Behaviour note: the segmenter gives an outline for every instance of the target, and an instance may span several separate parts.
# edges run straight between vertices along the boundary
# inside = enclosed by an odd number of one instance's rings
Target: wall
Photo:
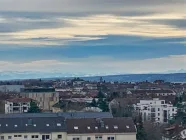
[[[12,136],[12,140],[25,140],[24,137],[26,134],[28,136],[27,140],[32,140],[32,138],[30,137],[33,135],[37,135],[40,137],[33,139],[34,140],[41,140],[42,139],[42,135],[50,135],[50,139],[53,140],[66,140],[66,132],[58,132],[60,133],[56,132],[54,133],[47,133],[49,134],[45,133],[40,134],[42,133],[12,133],[0,134],[0,136],[4,136],[4,139],[7,140],[8,140],[8,136]],[[59,135],[62,135],[62,139],[57,139],[58,134]],[[22,137],[16,137],[18,138],[14,137],[14,135],[22,135]]]
[[[130,134],[126,134],[122,133],[124,134],[78,134],[80,135],[76,134],[72,135],[74,134],[68,134],[67,136],[67,140],[73,140],[73,138],[80,138],[80,140],[87,140],[87,137],[91,137],[91,140],[95,140],[95,136],[102,136],[102,140],[107,140],[108,137],[114,137],[115,139],[116,140],[136,140],[136,133]]]
[[[41,109],[46,110],[51,110],[52,112],[52,106],[59,101],[59,93],[57,92],[48,92],[44,93],[46,92],[41,92],[37,93],[33,92],[34,93],[22,93],[21,95],[25,97],[30,98],[34,100],[38,101],[41,108]]]

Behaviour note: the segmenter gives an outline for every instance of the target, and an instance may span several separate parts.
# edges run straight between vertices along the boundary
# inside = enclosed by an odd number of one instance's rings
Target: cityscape
[[[0,140],[186,140],[186,37],[186,23],[185,16],[186,2],[182,0],[63,0],[0,0]]]

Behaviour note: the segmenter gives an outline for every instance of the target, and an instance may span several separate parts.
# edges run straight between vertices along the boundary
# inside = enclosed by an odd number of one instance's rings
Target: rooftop
[[[37,117],[35,118],[44,117],[42,118],[47,117],[57,117],[72,118],[113,118],[112,114],[108,112],[72,112],[74,113],[68,112],[61,112],[59,113],[32,113],[16,114],[2,114],[0,115],[0,119],[3,118],[26,118],[33,117],[31,118]]]
[[[100,119],[88,118],[86,119],[67,119],[66,123],[67,125],[67,133],[71,134],[92,133],[136,133],[136,129],[134,124],[132,118],[106,118]]]
[[[12,99],[7,99],[6,101],[12,102],[15,103],[20,103],[31,102],[33,100],[29,98],[14,98]]]
[[[20,90],[23,92],[27,92],[25,93],[34,92],[55,92],[55,88],[46,88],[39,87],[35,88],[24,88]]]
[[[0,133],[12,133],[31,132],[41,132],[45,133],[50,132],[62,132],[66,130],[65,123],[64,124],[65,120],[63,117],[31,117],[15,118],[17,117],[12,118],[8,117],[9,118],[0,118]]]
[[[158,93],[175,93],[171,90],[167,89],[168,90],[163,89],[159,89],[149,90],[143,90],[139,89],[141,90],[131,90],[129,91],[133,94],[138,94],[151,93],[149,94]]]

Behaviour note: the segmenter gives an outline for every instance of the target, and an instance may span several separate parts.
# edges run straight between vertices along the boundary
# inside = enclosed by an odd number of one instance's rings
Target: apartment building
[[[30,116],[24,115],[16,115],[10,116],[4,115],[0,115],[0,140],[136,140],[136,129],[134,124],[131,118],[66,118],[59,115],[55,116],[47,113],[42,114],[38,113],[41,115],[36,115],[30,114]]]
[[[66,140],[66,127],[65,122],[63,117],[28,117],[30,118],[25,117],[21,117],[17,118],[13,117],[3,118],[0,117],[0,140]]]
[[[30,102],[33,100],[29,98],[14,98],[12,99],[7,99],[5,102],[5,112],[6,114],[13,113],[24,113],[28,112],[28,111],[30,107]]]
[[[67,140],[136,140],[136,129],[134,124],[132,120],[132,118],[101,118],[103,119],[97,118],[98,119],[90,118],[85,118],[87,119],[81,118],[83,119],[67,119],[66,126],[67,124]]]
[[[21,96],[23,97],[30,98],[37,101],[39,104],[40,108],[44,111],[52,111],[52,106],[58,102],[59,100],[59,93],[54,91],[56,90],[53,88],[24,88],[23,90],[22,88]]]
[[[135,109],[140,113],[142,114],[143,121],[151,120],[151,121],[159,123],[167,123],[169,119],[171,119],[177,112],[177,107],[175,107],[171,104],[167,104],[166,105],[165,100],[160,100],[157,98],[152,99],[154,100],[140,100],[140,103],[137,103],[137,105],[134,105]]]

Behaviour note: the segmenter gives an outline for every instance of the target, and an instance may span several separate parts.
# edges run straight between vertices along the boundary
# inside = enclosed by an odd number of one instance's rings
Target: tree
[[[90,105],[93,107],[97,107],[97,103],[94,97]]]
[[[105,98],[105,96],[100,90],[97,95],[97,98]]]
[[[30,107],[28,111],[28,113],[40,113],[42,111],[40,109],[34,101],[31,101],[30,103]]]
[[[149,121],[147,121],[143,123],[143,125],[145,132],[147,140],[160,140],[162,137],[162,131],[164,127],[162,126],[164,125],[158,125],[153,123]]]
[[[108,104],[107,104],[106,100],[102,99],[99,99],[98,104],[99,108],[102,109],[102,112],[108,112],[109,110]]]
[[[137,130],[137,134],[136,137],[137,135],[137,140],[147,140],[147,138],[143,125],[142,119],[142,115],[140,114],[138,118],[136,118],[138,119],[134,121],[136,121]]]

